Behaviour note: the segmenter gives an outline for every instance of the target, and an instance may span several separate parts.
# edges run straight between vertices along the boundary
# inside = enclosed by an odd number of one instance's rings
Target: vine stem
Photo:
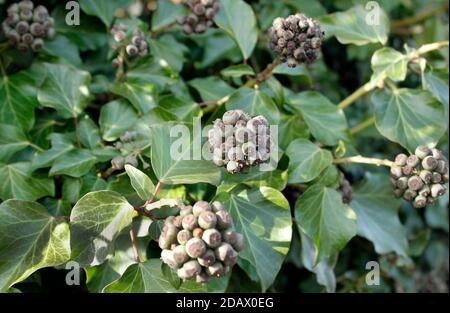
[[[178,24],[175,22],[173,22],[156,30],[151,32],[151,35],[154,40],[156,38],[160,35],[171,29]]]
[[[276,67],[282,63],[280,59],[278,57],[274,62],[270,63],[263,71],[256,75],[256,79],[250,80],[243,86],[251,88],[270,78],[273,73],[273,71]]]
[[[369,158],[358,155],[358,156],[349,157],[340,159],[335,159],[333,163],[336,164],[350,164],[354,163],[359,164],[367,164],[371,165],[382,166],[390,167],[395,163],[391,161],[386,159]]]
[[[158,193],[162,186],[162,182],[158,181],[152,196],[146,201],[144,205],[140,207],[135,209],[137,212],[142,214],[152,219],[153,219],[153,215],[146,211],[146,206],[152,203],[156,197],[157,193]],[[137,246],[136,236],[133,229],[131,227],[130,232],[130,237],[133,250],[136,261],[136,262],[141,263],[141,258],[140,258]]]
[[[45,150],[35,144],[31,142],[28,142],[28,145],[35,150],[41,153],[45,152]]]
[[[353,135],[358,133],[366,129],[374,124],[376,120],[375,117],[370,117],[356,126],[350,130],[350,133]]]
[[[413,25],[419,23],[436,14],[443,11],[448,10],[449,5],[447,1],[441,5],[436,7],[431,7],[427,9],[424,10],[418,14],[414,16],[405,18],[401,20],[391,22],[391,29],[394,30],[399,28],[408,26]]]
[[[139,263],[141,263],[141,260],[138,249],[137,244],[136,236],[133,229],[131,227],[129,234],[130,232],[130,236],[132,247],[136,262]]]
[[[339,103],[338,107],[341,109],[345,109],[351,105],[357,100],[379,85],[373,83],[369,81],[354,92],[349,96]],[[422,55],[426,54],[433,51],[449,46],[449,41],[441,41],[433,43],[424,45],[415,51],[410,57],[410,61],[416,59]]]

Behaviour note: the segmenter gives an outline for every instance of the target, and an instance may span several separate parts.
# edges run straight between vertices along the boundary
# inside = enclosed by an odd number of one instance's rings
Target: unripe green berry
[[[179,264],[178,264],[174,258],[174,254],[173,251],[165,249],[164,249],[161,254],[161,258],[163,262],[163,263],[167,264],[170,268],[175,269],[179,267],[181,265]]]
[[[432,172],[426,170],[422,170],[420,173],[420,178],[427,184],[429,184],[431,182],[432,176]]]
[[[130,166],[136,167],[138,166],[138,162],[137,157],[133,155],[130,155],[125,158],[125,164],[132,165]]]
[[[197,260],[201,266],[206,267],[208,267],[212,265],[216,262],[215,252],[212,250],[207,250],[204,255],[198,258],[197,259]]]
[[[238,254],[237,253],[230,244],[226,243],[222,243],[219,247],[215,249],[216,258],[224,263],[224,265],[233,266],[237,263]]]
[[[186,262],[183,266],[183,268],[188,278],[189,279],[190,279],[197,275],[201,273],[201,267],[197,260],[193,260]]]
[[[413,201],[413,199],[417,196],[417,192],[413,190],[412,190],[409,189],[404,192],[403,196],[406,201]]]
[[[20,14],[20,18],[24,21],[31,22],[33,19],[33,12],[30,10],[22,10]]]
[[[429,170],[431,171],[437,168],[438,163],[437,159],[431,156],[427,156],[422,162],[422,166],[425,170]]]
[[[209,279],[209,277],[205,272],[201,272],[201,273],[196,275],[196,282],[200,284],[204,284],[208,283]]]
[[[24,11],[22,10],[33,10],[34,6],[33,2],[30,0],[23,0],[19,2],[18,5],[20,9],[20,10]]]
[[[398,166],[402,167],[400,166],[405,166],[408,158],[405,154],[400,154],[398,155],[397,155],[394,162],[396,163],[394,164]]]
[[[431,181],[433,184],[437,184],[442,182],[442,175],[436,172],[433,172]]]
[[[442,160],[438,160],[438,164],[435,170],[437,172],[444,175],[448,173],[448,165],[446,161]]]
[[[232,224],[232,220],[231,216],[227,211],[224,210],[216,212],[217,222],[217,228],[220,230],[224,230],[229,228],[233,226]]]
[[[408,187],[408,178],[406,177],[402,177],[398,179],[396,183],[396,187],[402,190],[406,190]]]
[[[185,244],[187,254],[192,258],[196,258],[200,257],[204,255],[206,251],[206,247],[205,243],[202,239],[196,238],[192,238]]]
[[[444,158],[442,153],[439,149],[433,148],[432,150],[431,148],[431,153],[433,157],[437,160],[440,160]]]
[[[206,32],[207,27],[205,23],[199,23],[195,28],[195,32],[198,34],[202,34]]]
[[[35,38],[31,46],[32,50],[36,52],[42,49],[44,45],[44,41],[40,38]]]
[[[28,45],[31,45],[33,43],[34,39],[33,35],[29,34],[31,33],[27,33],[22,36],[22,42]]]
[[[390,173],[393,178],[398,179],[401,177],[402,177],[402,168],[398,166],[394,165],[393,165],[390,170]]]
[[[192,237],[192,233],[190,231],[186,230],[181,230],[177,235],[177,240],[180,245],[185,245],[189,239],[190,240]]]
[[[420,195],[414,199],[413,206],[418,209],[426,207],[427,203],[427,198]]]
[[[24,21],[19,22],[16,26],[16,28],[15,28],[18,33],[22,35],[23,34],[27,33],[29,29],[29,24],[26,22]]]
[[[236,242],[233,244],[232,245],[234,249],[238,252],[242,251],[244,249],[245,245],[245,240],[243,235],[239,233],[237,233],[237,235]]]
[[[423,159],[429,155],[431,154],[431,150],[425,145],[421,145],[417,147],[415,151],[415,155],[421,159]]]
[[[213,212],[215,213],[222,210],[226,210],[225,209],[224,204],[218,201],[214,201],[211,206]]]
[[[198,223],[200,227],[206,230],[207,229],[213,228],[216,226],[217,220],[216,214],[210,211],[206,211],[201,213],[198,218]]]
[[[193,213],[193,207],[191,206],[183,206],[182,208],[181,206],[180,212],[181,213],[179,213],[182,218],[188,215]]]
[[[118,170],[122,170],[124,168],[125,164],[125,158],[121,156],[117,156],[113,158],[111,162],[112,168]]]
[[[182,225],[183,229],[191,231],[193,230],[198,226],[197,219],[194,215],[190,214],[186,216],[185,216],[182,221]]]
[[[204,201],[199,201],[195,203],[193,207],[193,215],[197,217],[203,212],[211,211],[211,207],[208,202]]]
[[[423,182],[419,176],[413,176],[408,179],[408,186],[410,190],[416,191],[420,190],[423,186],[424,185]]]
[[[412,175],[412,174],[414,170],[414,168],[408,165],[407,165],[403,167],[402,170],[403,175],[409,176]]]
[[[443,185],[439,184],[433,184],[431,187],[431,195],[433,198],[437,198],[444,195],[446,191],[445,187]]]
[[[420,158],[415,155],[410,155],[407,160],[407,165],[411,167],[416,167],[420,162]]]
[[[207,268],[206,271],[207,274],[212,277],[222,277],[224,270],[223,264],[221,262],[217,262]]]
[[[219,246],[222,242],[222,237],[220,233],[217,229],[208,229],[203,232],[202,239],[207,245],[207,246],[211,248],[215,248]]]
[[[138,48],[134,45],[129,45],[126,47],[126,51],[129,56],[136,56],[139,52]]]
[[[177,265],[180,266],[189,260],[189,257],[187,253],[186,254],[185,246],[183,245],[178,245],[172,250],[173,252],[173,258]]]
[[[419,192],[418,194],[424,197],[428,197],[431,193],[431,190],[429,186],[427,185],[425,185]]]
[[[234,174],[239,172],[240,170],[239,164],[235,161],[230,161],[229,163],[228,161],[227,167],[227,171],[230,173]]]
[[[40,23],[33,23],[32,25],[31,23],[30,30],[31,34],[35,36],[43,36],[44,32],[44,29]]]
[[[240,115],[236,110],[226,111],[222,118],[224,124],[227,125],[233,125],[233,127],[238,120],[239,120]]]
[[[223,241],[232,245],[233,245],[236,243],[237,239],[237,233],[232,229],[228,229],[224,231],[223,230],[222,235]]]

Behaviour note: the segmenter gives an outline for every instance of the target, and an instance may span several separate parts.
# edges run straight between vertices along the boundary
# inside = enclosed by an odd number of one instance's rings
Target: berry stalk
[[[339,159],[335,159],[333,163],[336,164],[349,164],[353,163],[362,164],[367,164],[371,165],[382,166],[390,167],[395,163],[391,161],[386,159],[369,158],[361,156],[352,156],[354,157],[350,157]]]

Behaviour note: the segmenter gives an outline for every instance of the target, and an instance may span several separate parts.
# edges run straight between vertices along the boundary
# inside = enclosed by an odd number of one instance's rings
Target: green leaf
[[[70,66],[61,64],[52,64],[46,63],[45,66],[47,73],[46,77],[38,93],[38,99],[42,106],[53,108],[64,118],[74,118],[80,115],[85,107],[87,106],[91,98],[88,86],[91,80],[91,76],[88,72],[80,71]]]
[[[287,63],[283,63],[279,65],[273,70],[273,74],[285,75],[289,76],[300,77],[304,77],[309,81],[311,81],[311,76],[309,72],[305,66],[304,65],[300,65],[293,68],[288,67]]]
[[[89,172],[92,167],[96,164],[97,160],[95,156],[88,150],[74,150],[76,151],[71,151],[58,158],[54,163],[49,173],[51,175],[67,175],[73,177],[80,177],[84,175]]]
[[[127,72],[127,78],[130,80],[147,81],[153,83],[157,88],[159,92],[163,91],[167,86],[172,84],[176,82],[176,75],[173,70],[168,63],[159,59],[152,57],[147,57],[137,61],[137,65],[135,66]]]
[[[198,91],[203,101],[216,101],[221,99],[232,94],[235,90],[221,79],[217,77],[210,77],[206,78],[197,78],[188,82],[189,85]]]
[[[243,174],[239,173],[235,174],[228,174],[223,180],[221,184],[218,188],[217,193],[223,192],[227,192],[234,188],[236,185],[243,184],[250,187],[271,187],[278,190],[282,190],[286,187],[287,183],[287,171],[276,170],[272,171],[262,171],[258,168],[251,168],[249,173]]]
[[[137,117],[135,112],[126,101],[122,100],[117,100],[104,105],[101,110],[99,122],[104,141],[114,141],[118,139],[123,133],[131,128],[135,124]]]
[[[92,266],[102,264],[113,251],[115,240],[121,231],[131,224],[134,211],[133,206],[128,203],[126,199],[119,194],[111,191],[90,192],[79,200],[72,210],[70,220],[72,259],[78,262],[83,266]]]
[[[34,80],[32,77],[33,73],[29,70],[27,70],[11,76],[2,76],[0,79],[0,123],[14,126],[20,128],[24,131],[29,131],[32,127],[34,123],[34,110],[38,105]]]
[[[96,1],[88,0],[81,0],[79,1],[81,8],[86,14],[90,15],[95,16],[101,19],[104,24],[109,27],[111,26],[115,16],[116,9],[119,7],[124,6],[131,3],[127,0],[94,0]]]
[[[297,201],[295,207],[295,219],[302,232],[306,234],[314,242],[315,254],[313,265],[314,267],[321,261],[334,256],[338,252],[348,243],[350,239],[356,235],[357,228],[355,212],[348,206],[342,203],[341,195],[336,190],[325,187],[321,185],[312,185]]]
[[[199,159],[194,158],[193,153],[200,152],[197,147],[193,147],[191,137],[192,132],[184,124],[167,123],[152,126],[152,153],[151,158],[153,169],[159,181],[165,184],[193,184],[203,182],[218,185],[221,178],[221,170],[210,161],[201,160],[201,154]],[[176,129],[182,130],[182,136]],[[178,155],[172,155],[173,152]]]
[[[431,92],[434,96],[437,99],[444,105],[446,112],[447,122],[449,115],[449,82],[448,84],[449,76],[448,69],[443,70],[439,69],[433,69],[427,66],[422,73],[422,82],[423,88]]]
[[[314,267],[314,262],[316,253],[313,241],[300,231],[302,246],[302,250],[301,257],[303,265],[311,272],[315,273],[317,282],[321,285],[326,287],[327,292],[334,293],[336,289],[336,277],[334,271],[338,258],[338,254],[335,254],[319,262]]]
[[[80,140],[83,145],[87,148],[92,149],[96,148],[101,147],[102,142],[101,141],[101,137],[99,128],[93,120],[87,116],[86,116],[80,121],[79,126],[79,130]]]
[[[226,68],[221,71],[221,75],[225,77],[236,77],[238,78],[244,76],[251,75],[255,75],[253,68],[246,64],[241,64],[239,65],[233,65]]]
[[[184,62],[186,61],[185,54],[190,51],[186,46],[177,41],[172,35],[165,35],[156,40],[150,40],[149,42],[150,50],[153,56],[168,64],[174,71],[178,73],[182,70]]]
[[[279,126],[279,145],[281,149],[286,150],[291,142],[299,138],[309,139],[310,135],[309,129],[304,120],[297,114],[289,114],[281,113],[281,118]]]
[[[280,117],[280,113],[277,106],[273,100],[267,95],[263,92],[257,89],[253,88],[249,88],[243,87],[234,93],[226,104],[226,107],[228,110],[237,109],[243,110],[253,116],[261,115],[265,116],[272,125],[279,123]]]
[[[72,143],[69,135],[65,134],[54,133],[49,136],[51,141],[52,145],[51,149],[39,154],[35,155],[32,162],[32,166],[33,170],[52,166],[55,161],[59,158],[64,156],[67,153],[75,149],[75,147]]]
[[[156,31],[175,22],[177,16],[183,13],[183,6],[169,1],[162,1],[158,3],[157,10],[153,13],[151,23],[152,31]]]
[[[114,249],[114,256],[113,256],[101,265],[87,268],[86,271],[87,279],[86,283],[90,292],[95,293],[103,292],[104,287],[105,287],[121,277],[129,266],[136,263],[135,257],[130,238],[129,232],[124,232],[117,238]],[[146,261],[146,251],[150,238],[137,238],[136,242],[140,259]]]
[[[214,19],[216,24],[228,34],[238,45],[243,55],[244,59],[248,59],[251,55],[256,45],[258,37],[258,32],[255,14],[254,13],[250,5],[241,0],[220,0],[220,10]]]
[[[156,87],[150,82],[137,78],[129,78],[124,82],[117,82],[111,87],[111,91],[115,94],[122,97],[126,98],[135,108],[138,111],[142,114],[144,114],[156,107]]]
[[[130,179],[132,185],[141,199],[145,201],[152,197],[153,192],[155,188],[154,184],[148,176],[144,173],[130,165],[125,165],[125,169]]]
[[[79,52],[78,47],[67,38],[65,36],[57,35],[54,39],[48,40],[44,46],[44,50],[51,55],[63,59],[59,61],[67,62],[72,65],[79,67],[81,67],[82,63]]]
[[[286,153],[290,159],[289,168],[289,174],[288,183],[305,183],[311,181],[320,175],[322,171],[332,164],[333,158],[331,152],[322,149],[306,139],[297,139],[290,144],[286,151]]]
[[[178,290],[173,287],[168,279],[162,273],[161,268],[162,262],[158,259],[151,259],[145,262],[131,265],[119,279],[104,288],[104,292],[109,293],[156,293],[197,292],[203,292],[201,285],[195,284],[196,289],[186,288],[185,286],[192,283],[183,284]]]
[[[244,249],[239,255],[241,259],[239,262],[240,267],[251,276],[255,276],[259,279],[262,291],[267,290],[271,286],[275,279],[288,252],[292,236],[292,222],[289,205],[282,193],[274,189],[266,187],[254,188],[256,189],[238,191],[230,193],[224,193],[219,196],[219,200],[224,202],[224,204],[231,214],[235,223],[236,231],[244,235],[246,244]]]
[[[0,186],[0,198],[4,200],[11,199],[27,200],[32,201],[39,199],[46,196],[54,196],[55,190],[54,181],[51,179],[32,175],[31,164],[27,162],[20,162],[22,163],[2,164],[0,162],[0,180],[2,183]]]
[[[399,219],[398,212],[401,204],[400,200],[395,198],[392,193],[392,188],[389,183],[389,178],[385,175],[368,173],[365,181],[354,189],[353,198],[351,205],[357,216],[358,235],[362,236],[369,240],[373,243],[378,254],[386,254],[390,252],[396,252],[398,255],[407,256],[408,244],[405,230]]]
[[[163,96],[159,101],[159,112],[163,111],[168,114],[175,115],[177,119],[181,121],[192,122],[193,118],[200,117],[202,113],[201,109],[197,103],[188,98],[181,98],[171,95]]]
[[[67,223],[59,219],[52,217],[42,205],[32,202],[16,200],[9,200],[0,204],[0,253],[0,291],[5,291],[13,285],[25,279],[40,268],[56,266],[64,263],[69,260],[70,256],[69,233],[69,227]]]
[[[26,136],[21,129],[11,125],[1,124],[0,125],[0,161],[8,161],[15,153],[24,149],[30,144]]]
[[[379,9],[378,13],[373,11],[366,11],[362,5],[358,5],[344,12],[337,12],[320,18],[319,20],[324,30],[327,35],[335,36],[341,44],[354,44],[360,46],[372,43],[380,43],[384,45],[387,41],[389,32],[389,21],[388,17],[381,7]],[[374,16],[374,20],[370,18]],[[370,23],[366,22],[370,19]]]
[[[372,84],[377,84],[382,81],[388,78],[394,81],[404,81],[406,77],[408,69],[409,56],[408,56],[388,47],[386,47],[376,51],[373,55],[371,61],[373,73],[371,80]]]
[[[435,145],[446,131],[445,111],[443,105],[437,101],[430,93],[426,91],[407,89],[399,89],[394,91],[386,90],[380,90],[375,92],[372,97],[372,102],[374,106],[376,121],[376,127],[381,134],[390,140],[398,143],[410,151],[414,151],[416,147],[423,144],[428,145]]]
[[[300,112],[314,137],[320,142],[329,146],[335,146],[340,140],[348,138],[348,126],[346,118],[342,110],[341,110],[328,99],[319,93],[312,91],[308,91],[297,94],[289,99],[289,102],[296,111]]]

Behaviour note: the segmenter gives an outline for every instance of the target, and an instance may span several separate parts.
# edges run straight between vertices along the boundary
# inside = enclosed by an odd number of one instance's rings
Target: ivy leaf
[[[314,242],[315,254],[313,265],[314,267],[321,261],[332,257],[343,248],[356,233],[357,229],[355,212],[348,206],[342,203],[341,195],[335,190],[319,185],[312,185],[297,201],[295,207],[295,219],[302,232],[310,238]]]
[[[376,127],[381,134],[390,140],[398,143],[410,151],[414,151],[416,147],[422,144],[429,145],[435,145],[446,131],[445,111],[443,105],[440,103],[427,91],[407,89],[399,89],[394,91],[386,90],[380,90],[375,92],[372,97],[372,102],[374,106],[376,122]]]
[[[338,258],[338,254],[335,254],[319,262],[314,267],[314,262],[316,253],[313,241],[300,231],[301,241],[302,245],[302,249],[301,258],[304,266],[311,272],[315,273],[317,282],[321,285],[326,287],[327,292],[334,293],[336,289],[336,277],[334,271]]]
[[[70,218],[71,244],[72,254],[70,258],[80,263],[83,266],[92,266],[102,264],[113,251],[115,240],[121,231],[131,224],[134,211],[133,206],[129,204],[127,200],[119,194],[111,191],[98,191],[87,194],[79,200],[72,210]]]
[[[67,153],[75,149],[75,147],[72,143],[69,135],[65,134],[54,133],[49,136],[51,141],[52,145],[51,149],[39,154],[35,155],[32,162],[32,166],[33,170],[52,166],[55,160],[63,156]]]
[[[241,259],[239,262],[240,267],[252,277],[257,277],[260,281],[262,291],[267,290],[271,286],[275,279],[288,252],[292,236],[292,221],[288,202],[280,192],[272,188],[265,187],[255,188],[256,189],[237,191],[219,195],[219,201],[222,201],[232,216],[235,223],[236,231],[244,235],[246,246],[240,254]]]
[[[47,73],[46,77],[41,87],[38,92],[38,99],[42,106],[53,108],[64,118],[77,118],[88,104],[91,98],[88,86],[91,80],[91,76],[88,72],[80,71],[70,66],[61,64],[52,64],[46,63],[45,66]]]
[[[311,81],[311,76],[310,74],[304,65],[300,65],[293,68],[288,67],[287,63],[283,63],[279,65],[273,70],[273,74],[285,75],[289,76],[300,77],[304,77],[307,81]]]
[[[372,11],[366,11],[362,5],[358,5],[344,12],[338,12],[321,17],[319,20],[326,34],[336,37],[341,44],[353,44],[359,46],[365,45],[371,43],[377,43],[386,44],[389,32],[389,21],[388,17],[381,7],[377,11],[378,14]],[[371,23],[367,23],[369,19]]]
[[[176,75],[173,69],[169,65],[168,63],[156,58],[151,57],[147,57],[137,61],[137,65],[135,66],[127,72],[127,78],[132,81],[136,80],[143,81],[147,81],[153,83],[157,88],[159,92],[163,91],[167,86],[172,84],[176,82]]]
[[[109,293],[156,293],[197,292],[203,292],[201,285],[194,283],[195,289],[187,288],[185,286],[193,283],[184,283],[178,290],[173,287],[168,279],[163,274],[161,270],[161,261],[158,259],[151,259],[145,262],[131,265],[119,279],[104,288],[104,292]]]
[[[130,101],[131,104],[142,114],[144,114],[156,107],[156,95],[157,97],[156,87],[150,82],[137,78],[129,78],[124,82],[117,82],[111,87],[111,91],[115,94],[123,97]]]
[[[243,87],[236,91],[230,98],[226,105],[227,110],[239,109],[244,111],[248,113],[253,116],[261,115],[265,116],[272,125],[279,123],[280,117],[280,113],[276,104],[270,97],[263,92],[257,89],[253,88],[249,88]]]
[[[151,180],[146,174],[130,165],[125,165],[125,169],[130,179],[132,185],[141,199],[145,201],[151,197],[155,188],[154,184]]]
[[[308,127],[303,119],[297,114],[289,114],[281,113],[281,117],[279,127],[279,145],[281,149],[286,150],[291,142],[298,138],[302,138],[307,139],[310,137],[310,133]]]
[[[221,75],[225,77],[234,77],[238,78],[244,76],[251,75],[255,75],[253,68],[246,64],[239,64],[241,65],[236,65],[230,66],[226,68],[221,71]]]
[[[38,105],[34,80],[31,76],[32,74],[31,70],[27,70],[11,76],[2,76],[0,79],[0,104],[0,123],[14,126],[20,128],[25,132],[30,130],[34,123],[34,110]]]
[[[15,200],[9,200],[0,204],[0,236],[2,239],[0,242],[0,291],[5,291],[13,285],[25,279],[40,268],[49,267],[60,265],[69,260],[70,256],[69,231],[69,227],[67,223],[57,218],[52,217],[42,205],[34,202]]]
[[[230,86],[218,77],[209,77],[207,78],[198,78],[191,80],[188,84],[192,87],[196,89],[199,93],[203,101],[216,101],[221,99],[232,94],[236,90]]]
[[[137,117],[135,111],[130,107],[126,101],[122,100],[116,100],[109,103],[103,106],[100,113],[100,117],[99,122],[104,141],[114,141],[118,139],[123,133],[131,128],[135,124]]]
[[[239,173],[235,174],[228,174],[223,180],[221,184],[218,188],[217,193],[223,192],[227,192],[234,188],[236,185],[243,184],[250,187],[271,187],[278,190],[282,190],[286,187],[287,183],[287,171],[276,170],[272,171],[262,171],[258,168],[251,168],[249,173],[243,174]]]
[[[173,70],[178,73],[182,70],[184,63],[186,59],[184,55],[190,50],[187,47],[179,42],[171,35],[166,34],[157,40],[149,40],[149,44],[152,55],[162,60],[166,63],[170,65]]]
[[[373,73],[371,80],[372,84],[377,84],[381,81],[383,81],[388,78],[394,81],[404,81],[406,77],[408,68],[407,68],[409,60],[408,56],[388,47],[386,47],[376,51],[373,55],[371,61]]]
[[[130,0],[98,0],[94,1],[88,0],[80,0],[81,9],[87,14],[90,15],[95,16],[101,19],[104,24],[109,27],[111,26],[114,19],[116,10],[118,7],[122,7],[130,4]]]
[[[396,252],[398,255],[407,256],[408,246],[406,235],[406,231],[399,220],[398,211],[402,202],[393,196],[387,175],[375,174],[368,173],[365,182],[354,188],[353,199],[351,205],[357,216],[358,234],[369,240],[375,245],[375,249],[378,254],[386,254],[390,252]]]
[[[84,175],[89,172],[92,167],[96,164],[97,158],[88,150],[74,150],[76,151],[71,151],[58,158],[54,163],[49,173],[51,175],[67,175],[73,177],[80,177]]]
[[[191,136],[192,133],[186,125],[172,123],[168,123],[156,125],[152,127],[152,151],[151,160],[155,174],[160,181],[165,184],[193,184],[203,182],[218,185],[221,178],[221,170],[211,162],[203,160],[201,155],[195,156],[196,151],[202,153],[197,147],[193,147]],[[177,130],[182,130],[181,138],[179,133]],[[176,153],[176,155],[171,154]]]
[[[197,103],[188,98],[180,98],[176,96],[172,95],[164,96],[159,100],[159,112],[164,111],[167,115],[171,114],[176,116],[175,120],[185,121],[192,122],[192,119],[196,117],[200,117],[202,113],[201,109]],[[164,120],[169,120],[168,118]]]
[[[77,67],[81,67],[82,63],[79,52],[78,47],[67,38],[61,35],[57,35],[54,39],[47,41],[44,47],[44,51],[48,53],[53,56],[63,59],[61,61],[66,62]]]
[[[136,263],[135,257],[128,230],[121,234],[117,239],[115,244],[114,255],[101,265],[87,268],[86,271],[87,279],[86,284],[90,292],[95,293],[103,292],[104,287],[105,287],[121,277],[129,266]],[[150,238],[136,238],[136,244],[141,260],[146,260],[146,252]]]
[[[96,148],[101,147],[101,137],[99,128],[93,120],[87,116],[86,116],[80,121],[79,128],[80,140],[83,145],[87,148],[92,149]]]
[[[22,163],[2,164],[0,162],[0,180],[2,183],[0,186],[0,198],[4,200],[11,199],[27,200],[32,201],[39,199],[46,196],[54,196],[55,188],[53,180],[48,178],[43,178],[32,175],[31,164],[27,162],[20,162]]]
[[[289,177],[288,179],[289,183],[305,183],[313,180],[319,176],[322,171],[332,164],[333,158],[331,152],[322,149],[306,139],[297,139],[290,144],[286,151],[286,153],[290,159],[289,168]]]
[[[29,145],[29,141],[24,133],[21,129],[11,125],[0,124],[0,161],[8,161],[15,153],[24,149]]]
[[[177,4],[170,1],[163,1],[159,2],[156,10],[153,14],[151,23],[152,27],[152,31],[156,31],[174,22],[175,22],[177,16],[183,13],[183,6]]]
[[[251,55],[256,45],[258,37],[258,32],[255,14],[254,13],[250,5],[241,0],[220,0],[220,10],[214,19],[215,23],[229,35],[238,45],[243,55],[244,59],[248,59]]]
[[[342,110],[332,103],[324,96],[319,93],[311,91],[308,91],[297,94],[290,98],[290,103],[293,108],[299,112],[300,112],[313,136],[320,142],[329,146],[335,146],[340,140],[348,138],[348,126],[346,118]]]
[[[449,82],[448,84],[449,77],[448,70],[444,70],[429,68],[431,67],[426,67],[422,72],[422,82],[423,88],[431,92],[434,96],[437,99],[444,105],[446,113],[447,120],[448,122],[449,110]]]

